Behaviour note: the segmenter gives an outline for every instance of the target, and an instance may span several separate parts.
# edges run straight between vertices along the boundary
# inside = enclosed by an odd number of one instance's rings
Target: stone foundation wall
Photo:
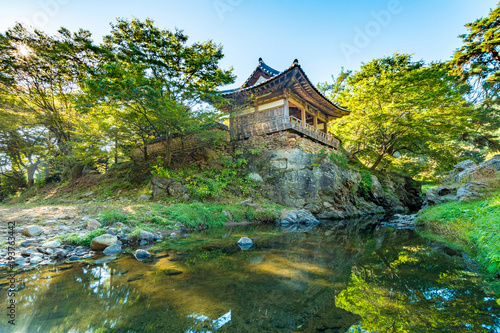
[[[335,150],[325,145],[313,141],[313,140],[303,137],[298,134],[286,131],[283,131],[266,135],[254,136],[248,139],[235,142],[235,147],[240,150],[253,149],[257,149],[263,151],[274,151],[278,149],[298,148],[307,153],[318,154],[323,151],[328,154]]]

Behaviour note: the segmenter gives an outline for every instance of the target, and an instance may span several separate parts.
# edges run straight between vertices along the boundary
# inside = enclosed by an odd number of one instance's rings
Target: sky
[[[223,88],[239,87],[257,66],[259,56],[270,66],[280,71],[288,68],[296,58],[313,83],[331,81],[331,76],[339,73],[341,68],[357,70],[362,63],[398,52],[414,54],[414,60],[445,61],[451,58],[455,50],[461,46],[460,34],[466,33],[465,24],[488,15],[489,11],[497,6],[499,0],[329,0],[286,0],[145,0],[141,1],[123,0],[1,0],[0,31],[4,32],[18,21],[52,34],[61,26],[74,31],[81,28],[91,31],[96,42],[100,42],[103,36],[110,32],[110,23],[117,18],[152,18],[158,27],[172,30],[176,28],[184,30],[192,42],[211,40],[223,46],[225,56],[220,65],[226,69],[233,67],[237,78],[234,84]]]

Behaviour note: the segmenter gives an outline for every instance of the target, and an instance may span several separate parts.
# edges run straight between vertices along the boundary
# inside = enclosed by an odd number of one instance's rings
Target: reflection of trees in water
[[[453,259],[442,259],[443,255],[430,253],[411,232],[376,228],[376,224],[339,222],[298,233],[290,233],[257,241],[249,251],[240,251],[236,244],[192,249],[178,261],[166,256],[158,256],[150,263],[140,263],[133,259],[121,259],[104,265],[75,263],[52,272],[45,269],[20,274],[27,287],[19,293],[20,313],[27,314],[20,322],[27,332],[35,331],[54,332],[76,330],[100,330],[147,332],[182,332],[194,326],[193,313],[206,315],[210,319],[218,318],[231,310],[231,321],[220,328],[217,332],[296,331],[314,332],[318,331],[345,332],[362,317],[364,328],[383,327],[394,331],[407,327],[416,328],[450,322],[450,327],[458,327],[464,308],[465,315],[474,318],[485,316],[479,290],[469,287],[478,281],[477,277],[465,274]],[[184,273],[169,277],[165,272],[174,266]]]
[[[450,257],[443,253],[433,253],[428,246],[421,246],[422,239],[397,246],[390,244],[362,258],[352,268],[351,280],[346,289],[336,297],[337,305],[346,310],[359,314],[362,318],[361,325],[352,328],[353,332],[357,331],[380,332],[430,332],[434,331],[461,332],[479,332],[498,331],[499,327],[490,330],[486,327],[495,327],[495,318],[500,312],[494,298],[485,301],[485,294],[480,277],[473,273],[465,271],[462,260],[457,257]]]

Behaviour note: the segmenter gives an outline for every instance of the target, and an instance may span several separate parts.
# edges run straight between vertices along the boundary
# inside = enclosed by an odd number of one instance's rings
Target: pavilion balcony
[[[237,140],[250,138],[251,136],[268,134],[280,131],[290,130],[302,134],[304,136],[338,150],[340,146],[341,142],[338,138],[319,129],[295,117],[289,116],[291,117],[274,119],[262,122],[246,123],[245,126],[236,126],[235,132],[233,133],[233,137]]]

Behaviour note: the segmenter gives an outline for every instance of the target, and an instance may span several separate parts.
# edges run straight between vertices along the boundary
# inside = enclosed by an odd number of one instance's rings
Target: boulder
[[[101,223],[94,219],[89,219],[87,222],[87,229],[91,231],[94,230],[100,229],[102,227]]]
[[[168,193],[168,188],[173,181],[173,180],[169,178],[160,177],[154,176],[151,180],[150,188],[152,191],[153,198],[154,197]]]
[[[137,200],[137,201],[141,202],[145,202],[150,200],[150,196],[146,194],[143,194],[139,196]]]
[[[116,243],[118,239],[117,238],[116,236],[108,234],[104,234],[102,235],[94,238],[91,242],[90,248],[93,250],[103,250],[109,246],[110,246]]]
[[[295,224],[310,224],[308,225],[318,224],[319,222],[309,211],[304,209],[305,210],[297,210],[289,211],[287,215],[280,220],[280,224],[284,225]]]
[[[454,166],[454,170],[460,172],[464,171],[468,169],[473,169],[477,168],[477,164],[474,161],[470,160],[466,160],[459,163]]]
[[[149,243],[149,242],[153,242],[158,238],[152,233],[144,230],[140,230],[139,237],[139,239],[145,241]]]
[[[474,182],[472,181],[467,183],[464,187],[462,187],[457,190],[457,194],[456,196],[458,201],[469,201],[478,199],[484,196],[479,192],[483,189],[487,187],[487,184],[482,182]]]
[[[28,237],[35,237],[40,235],[43,233],[43,229],[40,227],[36,225],[31,225],[23,228],[22,231],[23,235],[27,236]]]
[[[138,249],[134,254],[135,258],[139,261],[142,261],[146,259],[150,256],[150,253],[144,250]]]
[[[493,169],[497,171],[500,171],[500,154],[496,154],[498,155],[493,156],[493,158],[484,162],[479,165],[480,168],[489,168]]]
[[[57,249],[49,256],[53,259],[64,259],[67,255],[68,252],[62,249]]]
[[[188,193],[189,191],[187,187],[178,182],[174,181],[175,182],[172,182],[168,188],[168,193],[173,197],[182,197],[183,195]]]
[[[108,255],[115,255],[122,252],[122,247],[116,243],[108,247],[103,250],[103,254]]]
[[[241,237],[237,243],[239,247],[243,250],[247,250],[253,245],[253,241],[250,238],[246,237]]]
[[[58,240],[57,240],[53,240],[55,241],[50,241],[42,244],[42,247],[47,248],[56,248],[62,245],[61,244]]]

